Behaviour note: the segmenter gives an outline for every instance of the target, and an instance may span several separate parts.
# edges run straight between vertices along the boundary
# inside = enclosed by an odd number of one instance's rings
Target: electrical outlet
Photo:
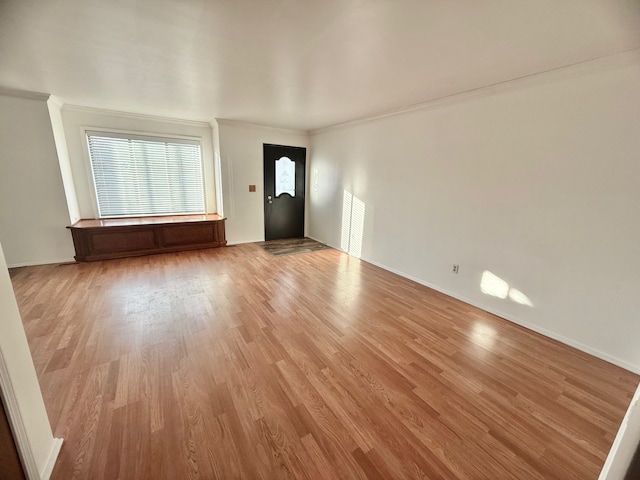
[[[459,273],[459,266],[458,264],[454,264],[452,268],[452,273],[457,274]]]

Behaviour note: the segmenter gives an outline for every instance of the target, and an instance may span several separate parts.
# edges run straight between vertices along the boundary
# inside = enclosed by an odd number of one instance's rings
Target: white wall
[[[263,166],[263,144],[275,144],[308,148],[309,140],[307,132],[272,128],[238,123],[225,120],[217,120],[222,170],[224,214],[227,218],[226,229],[228,243],[233,244],[260,241],[264,241]],[[306,171],[309,176],[309,151],[308,149]],[[256,192],[249,192],[249,185],[256,185]],[[310,191],[307,183],[307,196]]]
[[[64,131],[61,112],[62,103],[51,95],[47,101],[54,138],[67,204],[71,225],[81,219],[80,215],[78,201],[76,194],[75,185],[68,151]]]
[[[203,159],[206,206],[207,213],[217,213],[216,198],[213,137],[211,126],[207,123],[173,119],[65,105],[62,109],[62,119],[80,217],[84,219],[98,218],[98,211],[86,143],[85,128],[97,130],[103,129],[172,136],[200,137]]]
[[[2,250],[0,244],[0,389],[7,406],[7,410],[22,459],[30,479],[38,478],[43,479],[49,478],[62,442],[53,437],[47,414],[19,312]]]
[[[612,361],[640,373],[640,320],[640,221],[640,57],[634,52],[435,102],[410,112],[318,131],[312,135],[311,181],[310,214],[310,236],[340,247],[343,189],[363,200],[366,208],[362,258],[399,272],[476,305]],[[484,294],[480,286],[483,272],[488,270],[528,297],[532,306]],[[460,264],[460,274],[451,274],[452,264]]]
[[[73,260],[74,251],[71,236],[66,227],[70,222],[60,170],[47,104],[47,95],[16,92],[9,94],[0,92],[0,239],[4,246],[7,262],[11,266],[62,262]]]

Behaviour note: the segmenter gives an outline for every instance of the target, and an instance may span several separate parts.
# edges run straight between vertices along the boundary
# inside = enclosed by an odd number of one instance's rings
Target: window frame
[[[140,218],[147,218],[177,215],[192,215],[205,214],[209,212],[209,196],[207,187],[206,172],[206,166],[207,164],[204,152],[203,139],[201,136],[194,136],[169,133],[160,133],[147,131],[127,130],[99,127],[80,126],[84,149],[86,171],[89,183],[91,186],[91,200],[95,219]],[[176,141],[182,143],[193,143],[199,145],[200,157],[200,166],[202,173],[203,211],[199,213],[178,213],[138,214],[111,216],[102,216],[99,209],[97,188],[94,174],[89,145],[89,134],[93,134],[125,138],[155,141]]]

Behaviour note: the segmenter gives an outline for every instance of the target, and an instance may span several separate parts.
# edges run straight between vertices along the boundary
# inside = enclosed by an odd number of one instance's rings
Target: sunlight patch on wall
[[[512,288],[511,288],[509,292],[509,298],[513,301],[520,304],[528,306],[533,307],[533,305],[528,297],[523,293],[516,289]]]
[[[361,257],[363,240],[365,213],[365,205],[363,201],[354,196],[353,198],[352,211],[349,253],[359,258]]]
[[[508,283],[492,273],[488,271],[485,271],[482,276],[481,285],[480,285],[482,293],[493,296],[503,299],[507,297],[509,291],[509,287]]]
[[[513,302],[527,306],[533,307],[533,305],[529,298],[522,292],[514,288],[510,288],[509,284],[501,278],[489,271],[484,271],[481,279],[480,288],[482,293],[503,299],[509,298]]]
[[[343,193],[343,210],[342,215],[341,238],[341,249],[347,253],[349,249],[350,227],[351,223],[352,197],[351,193],[345,190]]]
[[[343,193],[343,207],[342,220],[341,243],[341,249],[356,257],[360,258],[362,251],[364,228],[366,206],[364,202],[345,190]]]

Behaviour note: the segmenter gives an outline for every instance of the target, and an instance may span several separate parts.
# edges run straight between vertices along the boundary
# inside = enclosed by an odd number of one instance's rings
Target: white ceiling
[[[216,117],[282,127],[313,129],[412,105],[440,97],[640,47],[640,0],[44,0],[0,0],[0,86],[55,94],[65,103],[198,120],[210,120]]]

